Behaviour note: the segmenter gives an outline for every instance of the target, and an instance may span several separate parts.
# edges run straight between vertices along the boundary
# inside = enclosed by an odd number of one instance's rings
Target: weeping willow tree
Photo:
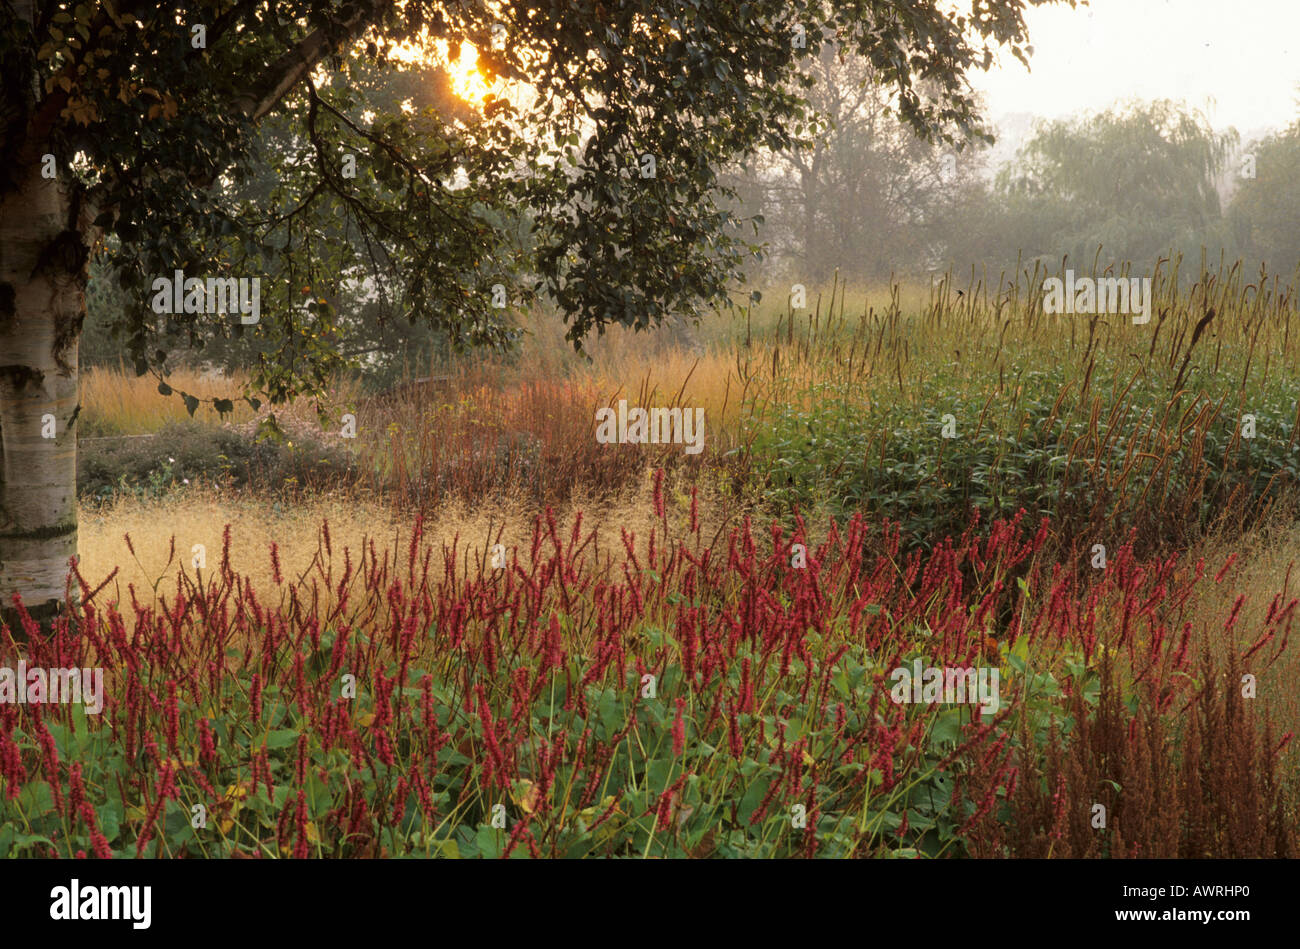
[[[1231,232],[1223,217],[1217,185],[1239,137],[1234,130],[1216,132],[1202,113],[1163,100],[1147,103],[1134,103],[1081,118],[1043,123],[1013,160],[999,172],[995,198],[1004,210],[989,240],[1001,245],[1002,262],[1014,261],[1018,251],[1028,256],[1068,254],[1075,267],[1090,268],[1100,246],[1104,255],[1101,265],[1152,260],[1173,248],[1232,247]]]

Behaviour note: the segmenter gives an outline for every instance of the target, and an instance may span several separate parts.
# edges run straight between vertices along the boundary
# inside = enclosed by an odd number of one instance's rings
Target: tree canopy
[[[543,297],[565,313],[573,345],[612,322],[642,327],[725,302],[742,263],[759,252],[716,172],[729,159],[792,146],[809,116],[806,66],[831,42],[857,51],[889,94],[890,106],[924,139],[959,142],[979,127],[965,72],[989,66],[999,45],[1023,61],[1028,51],[1022,9],[1046,0],[973,1],[967,13],[947,4],[893,0],[738,2],[731,0],[397,3],[362,0],[251,2],[4,2],[0,4],[0,62],[7,104],[0,118],[0,189],[20,187],[22,174],[49,153],[70,189],[67,254],[103,249],[124,293],[114,328],[139,372],[160,368],[171,345],[246,333],[263,342],[256,387],[277,400],[313,388],[344,360],[333,300],[346,288],[386,299],[394,311],[444,330],[455,346],[504,343],[509,337],[508,308]],[[151,281],[178,271],[186,276],[266,276],[256,325],[199,314],[159,315],[150,308]],[[398,99],[386,74],[418,71],[402,53],[413,49],[426,65],[436,47],[454,57],[466,41],[478,51],[478,69],[522,94],[488,96],[472,110],[418,92]]]

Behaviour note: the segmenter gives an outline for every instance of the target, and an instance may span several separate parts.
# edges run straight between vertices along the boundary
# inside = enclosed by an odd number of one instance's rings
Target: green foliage
[[[976,510],[984,523],[1025,510],[1033,522],[1046,515],[1060,538],[1125,537],[1136,528],[1143,549],[1191,540],[1227,514],[1246,523],[1300,482],[1295,393],[1300,377],[1288,360],[1255,355],[1286,344],[1292,311],[1286,294],[1264,299],[1242,285],[1237,266],[1213,275],[1203,270],[1200,285],[1217,291],[1213,301],[1184,292],[1175,268],[1152,286],[1152,322],[1132,325],[1126,316],[1062,317],[1037,313],[1034,297],[1022,304],[1020,283],[1004,285],[995,302],[953,300],[946,286],[935,287],[928,311],[904,318],[896,300],[882,318],[870,312],[853,325],[838,308],[772,342],[762,378],[752,368],[744,418],[744,452],[759,495],[774,514],[822,509],[842,519],[862,510],[901,524],[908,546],[921,546],[962,533]]]
[[[1124,529],[1197,491],[1196,522],[1207,523],[1240,485],[1251,503],[1266,499],[1300,478],[1293,442],[1294,409],[1282,383],[1244,403],[1266,420],[1253,438],[1241,439],[1231,417],[1209,428],[1199,446],[1188,442],[1169,453],[1133,460],[1133,448],[1169,411],[1168,395],[1158,387],[1144,387],[1098,429],[1105,446],[1101,464],[1070,449],[1089,432],[1089,417],[1067,396],[1053,413],[1066,382],[1063,369],[1018,371],[1020,394],[1015,404],[1001,401],[995,380],[955,400],[949,382],[935,375],[918,382],[918,407],[897,402],[867,407],[851,393],[820,385],[806,393],[813,407],[803,411],[784,405],[753,423],[750,457],[765,485],[764,496],[777,510],[810,510],[821,504],[840,518],[864,509],[890,517],[918,542],[960,534],[976,508],[984,520],[1014,516],[1018,510],[1052,517],[1064,535],[1087,526],[1102,508],[1105,520]],[[944,416],[952,414],[957,437],[943,438]],[[1119,381],[1097,371],[1097,383],[1108,390]]]

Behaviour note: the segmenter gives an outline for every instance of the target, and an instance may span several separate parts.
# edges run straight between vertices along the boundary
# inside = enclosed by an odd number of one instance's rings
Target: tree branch
[[[333,48],[332,42],[355,38],[390,5],[382,0],[372,0],[350,18],[337,24],[333,31],[322,27],[315,30],[292,49],[287,51],[269,67],[269,80],[256,92],[239,97],[233,105],[253,122],[257,122],[269,114],[290,90],[307,76],[311,71]]]

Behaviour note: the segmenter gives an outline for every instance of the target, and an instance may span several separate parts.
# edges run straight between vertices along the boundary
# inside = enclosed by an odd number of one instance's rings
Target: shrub
[[[244,432],[192,422],[170,423],[152,437],[87,439],[81,443],[78,458],[78,490],[81,498],[104,500],[119,492],[152,498],[190,482],[224,483],[236,488],[253,487],[273,494],[311,486],[324,486],[355,478],[355,464],[348,452],[301,436],[289,441],[257,440]]]

